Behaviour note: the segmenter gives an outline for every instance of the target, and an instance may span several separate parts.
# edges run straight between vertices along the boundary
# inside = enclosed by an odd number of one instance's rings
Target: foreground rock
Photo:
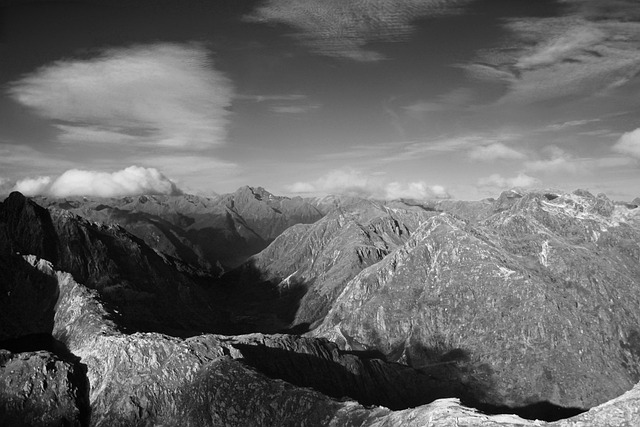
[[[80,367],[69,363],[46,351],[14,353],[0,348],[0,425],[7,426],[27,425],[32,426],[58,426],[62,425],[75,426],[86,425],[89,416],[88,387],[84,373]]]
[[[301,388],[284,381],[267,377],[254,369],[263,369],[271,375],[287,375],[296,381],[310,381],[330,387],[340,384],[349,395],[363,385],[365,392],[372,392],[367,382],[378,378],[377,393],[386,388],[383,372],[394,372],[381,361],[370,361],[376,369],[367,375],[367,365],[357,357],[339,352],[335,345],[323,340],[281,335],[274,336],[256,335],[233,337],[205,335],[184,340],[153,333],[124,334],[100,301],[96,292],[79,284],[67,273],[55,271],[50,263],[33,256],[24,256],[33,269],[54,279],[59,289],[59,297],[55,306],[53,337],[75,355],[85,367],[90,389],[88,394],[91,410],[89,425],[102,426],[156,425],[214,426],[219,425],[242,426],[247,425],[374,426],[475,425],[481,426],[530,425],[540,426],[546,423],[528,421],[512,415],[487,416],[465,407],[456,399],[444,399],[412,409],[394,412],[384,407],[365,407],[353,401],[342,399],[336,400],[308,388]],[[31,407],[14,405],[19,411],[7,412],[8,416],[27,416],[27,412],[38,415],[32,425],[58,425],[63,418],[73,425],[87,425],[80,403],[77,409],[67,409],[65,396],[76,397],[86,396],[74,387],[75,383],[43,387],[40,372],[48,372],[47,384],[59,384],[49,377],[71,371],[70,366],[46,352],[13,354],[2,352],[4,369],[0,371],[5,383],[28,384],[57,393],[55,399],[39,394],[30,395],[29,404],[41,411],[31,412]],[[618,399],[561,425],[582,425],[612,417],[620,425],[637,425],[640,388],[636,388]],[[16,360],[30,360],[38,357],[48,368],[33,362],[24,374],[12,367]],[[401,373],[411,374],[411,368],[400,367],[395,381],[398,388],[410,383]],[[337,376],[337,366],[343,374],[348,370],[352,375]],[[9,424],[17,418],[5,418]],[[28,382],[19,382],[26,376]],[[55,361],[55,369],[49,361]]]

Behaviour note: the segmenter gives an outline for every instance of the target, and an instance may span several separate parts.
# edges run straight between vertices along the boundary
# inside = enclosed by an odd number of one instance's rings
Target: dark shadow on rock
[[[280,281],[285,278],[266,279],[263,273],[250,261],[223,275],[212,290],[214,299],[223,303],[219,306],[227,313],[228,329],[221,333],[232,334],[240,334],[256,332],[269,333],[287,332],[293,334],[301,334],[307,332],[310,325],[306,323],[294,324],[294,320],[303,298],[310,288],[305,282],[291,281],[287,286],[279,286]]]
[[[26,335],[45,333],[51,333],[53,328],[55,304],[58,298],[59,291],[56,279],[34,268],[18,254],[6,253],[0,253],[0,341]]]
[[[418,369],[397,363],[386,362],[376,357],[382,354],[376,351],[341,351],[333,344],[327,341],[316,348],[285,339],[279,348],[276,339],[267,345],[237,343],[233,346],[241,352],[243,362],[271,378],[280,379],[301,387],[310,387],[326,395],[339,399],[346,397],[353,399],[364,405],[376,405],[385,406],[393,410],[400,410],[430,403],[437,399],[456,397],[465,405],[489,414],[515,414],[524,418],[551,421],[567,418],[585,412],[583,408],[565,408],[546,402],[536,402],[519,408],[485,403],[492,398],[492,370],[486,365],[474,366],[472,354],[462,349],[451,349],[443,353],[442,348],[430,349],[423,348],[422,351],[440,355],[440,361]],[[313,339],[307,339],[310,344]]]
[[[372,357],[376,354],[372,352],[363,357],[337,350],[336,346],[329,342],[316,348],[308,347],[293,341],[280,348],[257,344],[233,344],[242,354],[244,362],[271,378],[278,378],[302,387],[309,387],[335,398],[349,397],[365,405],[382,405],[394,410],[399,410],[426,404],[440,398],[459,397],[469,390],[469,385],[460,373],[443,365],[437,371],[433,369],[425,372],[397,363],[392,363]]]
[[[465,405],[475,408],[488,415],[503,414],[514,414],[526,419],[536,420],[535,419],[551,422],[559,420],[569,418],[587,411],[588,409],[569,407],[564,407],[553,404],[547,401],[538,402],[524,406],[516,407],[512,407],[501,405],[491,405],[470,400],[460,400]]]

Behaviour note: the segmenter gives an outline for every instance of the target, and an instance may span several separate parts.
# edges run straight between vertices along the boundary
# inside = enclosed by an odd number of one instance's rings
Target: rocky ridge
[[[407,242],[380,262],[363,270],[347,284],[323,322],[311,335],[325,337],[336,342],[342,349],[377,350],[389,358],[429,372],[434,365],[449,364],[452,370],[446,375],[458,375],[472,393],[472,397],[483,402],[518,406],[543,401],[566,407],[593,407],[630,389],[639,379],[637,341],[640,265],[640,231],[630,219],[638,216],[637,210],[615,205],[605,197],[578,192],[564,195],[531,193],[514,199],[508,208],[499,199],[494,213],[472,225],[467,221],[443,213],[424,221]]]
[[[230,194],[208,197],[190,195],[168,196],[156,195],[105,199],[80,197],[63,199],[35,198],[36,202],[45,207],[56,207],[73,213],[89,220],[106,224],[117,224],[144,241],[149,246],[187,263],[198,266],[215,274],[236,266],[252,255],[263,249],[285,229],[297,223],[312,223],[324,215],[313,205],[300,197],[292,198],[275,196],[262,188],[245,186]]]
[[[91,410],[90,421],[83,417],[62,396],[78,397],[76,385],[65,382],[49,386],[50,393],[55,393],[55,399],[30,395],[30,403],[44,401],[52,405],[39,412],[28,412],[34,417],[27,422],[31,425],[57,425],[61,419],[71,425],[205,425],[330,425],[377,426],[422,425],[541,426],[547,423],[529,421],[513,415],[486,415],[465,407],[456,399],[443,399],[415,408],[395,412],[383,407],[365,407],[353,401],[332,399],[308,388],[300,388],[283,381],[266,377],[247,365],[247,346],[252,347],[257,343],[271,348],[304,353],[313,347],[309,342],[319,342],[308,338],[257,335],[230,337],[205,335],[184,340],[153,333],[123,334],[97,298],[97,293],[75,282],[69,274],[53,270],[51,263],[33,256],[24,256],[25,261],[35,269],[55,279],[60,289],[60,297],[56,305],[53,335],[78,357],[75,368],[85,366],[90,387],[89,399]],[[639,387],[619,398],[577,417],[548,425],[577,426],[605,420],[616,425],[631,425],[638,420]],[[55,373],[63,368],[57,361],[55,371],[47,361],[47,369],[37,364],[17,373],[12,363],[16,360],[57,360],[57,356],[44,352],[9,355],[3,350],[0,376],[29,389],[36,385],[46,391],[38,372]],[[0,418],[11,421],[19,418],[10,418],[28,407],[11,403],[0,409]],[[319,345],[336,353],[336,347],[322,340]],[[18,381],[25,376],[31,379],[26,386]],[[272,363],[262,358],[262,363]]]
[[[57,371],[86,372],[90,390],[70,381],[56,388],[56,396],[81,396],[60,408],[71,423],[98,425],[204,425],[244,425],[248,423],[298,425],[302,420],[309,425],[439,425],[541,425],[510,415],[485,415],[461,405],[457,399],[441,399],[427,405],[415,398],[463,397],[465,402],[477,401],[519,404],[518,386],[507,389],[509,400],[499,391],[511,379],[497,376],[489,360],[461,346],[455,347],[442,331],[474,305],[459,284],[472,278],[455,275],[458,265],[479,275],[468,288],[485,291],[484,284],[512,278],[502,267],[530,276],[498,289],[505,295],[529,287],[533,289],[511,311],[530,305],[522,314],[522,323],[549,301],[561,301],[558,316],[582,294],[581,305],[591,321],[593,300],[602,306],[606,316],[594,327],[586,330],[585,347],[593,345],[595,350],[567,362],[589,366],[603,354],[614,361],[593,367],[613,370],[612,380],[594,393],[626,381],[630,389],[629,368],[616,371],[615,362],[635,363],[633,334],[623,334],[631,310],[602,305],[601,295],[614,296],[606,284],[625,275],[629,281],[618,292],[629,294],[638,272],[628,264],[637,259],[636,212],[631,207],[610,203],[606,198],[583,193],[513,195],[470,217],[461,214],[466,208],[460,204],[454,216],[426,206],[363,204],[349,212],[345,206],[328,216],[323,226],[298,226],[300,233],[272,245],[271,259],[257,255],[254,272],[264,285],[277,291],[293,266],[311,276],[325,273],[321,280],[305,288],[302,297],[340,272],[344,278],[329,285],[333,299],[310,326],[321,325],[310,333],[321,338],[255,334],[239,336],[203,335],[185,339],[154,333],[132,333],[131,323],[104,298],[103,289],[91,282],[91,271],[108,271],[103,261],[83,271],[82,251],[62,250],[58,245],[68,246],[67,234],[85,236],[86,249],[100,259],[113,259],[110,248],[127,248],[130,243],[109,243],[100,251],[104,237],[86,238],[102,227],[63,213],[71,224],[63,227],[56,211],[44,212],[17,197],[0,207],[0,235],[2,291],[0,315],[16,304],[26,309],[21,321],[2,323],[0,333],[6,340],[47,333],[54,340],[48,351],[36,356],[60,361]],[[403,346],[393,340],[403,335],[403,310],[422,303],[425,286],[412,300],[405,291],[412,291],[408,276],[434,284],[441,300],[427,304],[423,318],[445,318],[447,310],[462,306],[461,310],[421,336],[418,321]],[[577,425],[610,419],[623,426],[638,423],[637,387],[618,398],[575,417],[551,425]],[[546,279],[565,274],[579,283],[586,277],[600,283],[595,296]],[[161,253],[152,251],[183,278],[204,277],[191,267]],[[493,340],[490,329],[482,330],[483,322],[495,322],[492,316],[478,313],[459,335],[474,332]],[[541,389],[559,379],[545,374],[536,379],[535,356],[520,372]],[[362,301],[361,330],[345,310],[350,292]],[[574,273],[582,260],[597,261],[594,257],[579,258],[594,245],[602,259],[590,271]],[[31,386],[39,385],[37,363],[27,370]],[[16,349],[9,357],[31,359],[33,351]],[[315,244],[305,256],[288,258],[284,255]],[[129,242],[132,237],[122,230],[107,236]],[[525,356],[545,341],[526,341]],[[62,271],[59,266],[77,266],[78,277]],[[293,315],[315,299],[299,299]],[[120,283],[128,279],[126,270],[114,270]],[[515,339],[515,349],[502,347],[517,356],[521,342]],[[57,260],[50,263],[41,258],[42,253],[52,254]],[[379,297],[375,317],[367,308]],[[561,353],[574,351],[551,340]],[[394,412],[377,404],[397,409],[412,405],[421,406]],[[82,417],[89,400],[91,420]],[[545,395],[537,395],[523,403],[539,402]],[[335,333],[336,344],[321,337]],[[90,288],[77,280],[84,273]],[[602,325],[613,325],[619,329],[602,331]],[[62,235],[62,243],[44,238]],[[277,246],[291,246],[278,256]],[[14,376],[0,365],[0,375]],[[20,315],[20,310],[13,310],[7,320]],[[416,276],[416,265],[428,272]],[[529,223],[530,231],[522,233],[522,224]],[[395,312],[389,298],[402,308]],[[616,345],[610,333],[622,337]],[[32,424],[47,425],[43,417]],[[557,387],[571,388],[571,380]],[[402,361],[414,367],[384,361]],[[137,242],[143,254],[146,244]],[[362,403],[342,399],[346,395]],[[53,406],[43,412],[55,414]],[[39,256],[27,255],[32,248]],[[547,239],[551,250],[543,250]]]

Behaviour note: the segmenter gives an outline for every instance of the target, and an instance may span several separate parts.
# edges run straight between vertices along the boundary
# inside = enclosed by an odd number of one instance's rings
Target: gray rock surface
[[[481,402],[519,406],[545,401],[566,407],[591,407],[619,395],[633,386],[639,379],[640,353],[637,349],[640,295],[640,230],[629,220],[637,211],[614,205],[603,196],[595,197],[585,192],[550,196],[531,194],[513,199],[507,209],[501,200],[498,212],[473,225],[444,213],[424,221],[405,244],[376,264],[363,270],[347,284],[321,326],[310,334],[334,340],[343,349],[378,350],[391,359],[404,362],[427,373],[446,365],[450,368],[447,376],[456,375]]]
[[[14,353],[0,348],[0,426],[18,426],[22,425],[35,426],[79,426],[87,423],[89,414],[86,379],[80,367],[63,361],[55,355],[45,351]]]

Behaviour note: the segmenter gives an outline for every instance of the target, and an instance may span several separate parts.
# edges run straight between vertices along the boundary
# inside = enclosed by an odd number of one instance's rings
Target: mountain
[[[286,230],[266,249],[250,258],[246,263],[220,278],[227,287],[235,290],[229,303],[240,317],[255,319],[255,331],[272,332],[280,329],[293,328],[299,331],[315,327],[326,315],[337,297],[352,278],[362,270],[382,260],[391,252],[404,244],[418,224],[437,213],[423,210],[414,211],[388,208],[380,202],[358,199],[340,205],[314,224],[299,224]],[[253,300],[257,304],[249,305]]]
[[[3,244],[2,252],[9,255],[2,260],[2,264],[15,263],[16,254],[30,254],[49,260],[59,269],[70,273],[78,281],[99,292],[101,298],[121,316],[123,325],[133,330],[158,331],[180,335],[187,335],[209,330],[217,330],[222,321],[220,311],[213,308],[210,294],[211,278],[204,272],[153,249],[118,225],[94,223],[64,210],[54,208],[47,210],[18,193],[12,193],[0,206],[0,234]],[[20,265],[17,270],[7,269],[2,274],[10,276],[3,282],[10,302],[9,309],[1,314],[3,321],[16,324],[13,333],[28,333],[32,328],[31,324],[40,325],[48,320],[31,319],[25,314],[30,306],[46,307],[50,312],[55,295],[50,293],[50,280],[41,277],[42,285],[30,293],[19,286],[21,279],[30,274]]]
[[[531,193],[517,197],[506,196],[495,201],[492,214],[473,222],[444,213],[431,217],[420,225],[405,244],[379,262],[363,270],[346,285],[322,323],[311,335],[329,338],[345,349],[380,351],[391,360],[406,363],[427,373],[440,364],[449,364],[452,375],[456,375],[475,392],[474,399],[491,404],[517,406],[543,401],[566,407],[589,408],[612,398],[631,388],[640,379],[638,335],[640,292],[640,229],[637,225],[639,210],[613,204],[606,196],[579,191],[571,194]]]
[[[72,212],[91,221],[107,224],[118,224],[153,248],[192,265],[196,265],[215,274],[236,266],[264,248],[283,231],[294,224],[314,222],[323,216],[319,209],[300,197],[291,198],[275,196],[262,188],[245,186],[238,189],[235,193],[210,197],[201,197],[192,195],[166,196],[158,195],[103,199],[99,198],[94,199],[81,197],[64,199],[36,198],[37,203],[45,207],[55,207]]]
[[[367,364],[354,355],[343,355],[327,341],[281,335],[275,336],[252,335],[240,337],[208,335],[182,339],[154,333],[122,333],[117,320],[99,300],[98,293],[76,282],[70,274],[54,270],[52,263],[31,255],[21,257],[24,269],[49,277],[57,289],[58,296],[53,313],[53,326],[49,342],[10,343],[12,350],[0,350],[0,377],[5,385],[0,402],[0,420],[6,425],[52,426],[57,425],[127,426],[132,425],[240,426],[247,425],[296,425],[413,426],[430,425],[519,426],[544,426],[548,423],[526,420],[514,415],[486,415],[461,405],[457,399],[442,399],[410,409],[395,411],[379,406],[364,406],[348,399],[333,399],[306,387],[298,387],[278,379],[272,379],[251,367],[257,363],[270,373],[288,371],[290,377],[305,376],[312,382],[323,382],[337,393],[354,393],[354,388],[384,398],[386,377],[395,380],[396,390],[408,396],[418,390],[404,389],[403,383],[411,386],[421,374],[399,365],[373,360],[373,370],[362,369]],[[590,425],[633,426],[639,419],[640,385],[624,395],[586,413],[552,424],[567,426]],[[31,351],[24,345],[45,346],[47,350]],[[25,288],[39,285],[27,279],[22,284]],[[407,373],[390,377],[383,372]]]
[[[305,202],[323,216],[314,223],[292,225],[276,237],[268,247],[221,276],[160,251],[115,223],[94,222],[50,204],[48,210],[15,192],[0,205],[0,376],[5,385],[0,400],[0,423],[40,425],[425,425],[548,425],[519,418],[563,419],[551,425],[637,425],[640,420],[637,329],[640,268],[640,208],[581,191],[571,193],[510,191],[493,200],[474,202],[375,201],[347,198]],[[251,188],[253,201],[237,197],[238,205],[271,203],[277,210],[294,212],[288,201]],[[239,211],[246,223],[268,235],[270,224],[259,225],[268,212]],[[173,198],[176,228],[180,215],[195,218],[193,203]],[[96,201],[86,200],[69,209],[82,210]],[[149,211],[166,208],[148,199]]]

